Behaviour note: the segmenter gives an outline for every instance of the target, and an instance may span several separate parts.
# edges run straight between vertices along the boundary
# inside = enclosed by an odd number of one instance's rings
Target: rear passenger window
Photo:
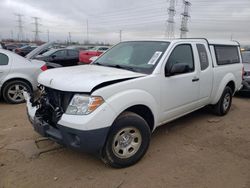
[[[209,65],[207,53],[205,46],[202,44],[197,44],[196,47],[197,45],[198,55],[199,53],[199,58],[200,62],[201,70],[205,70]]]
[[[216,56],[217,64],[220,65],[233,64],[238,63],[240,62],[239,58],[238,47],[236,46],[223,46],[215,45],[214,47]]]
[[[0,53],[0,66],[3,65],[8,65],[9,58],[7,58],[9,57],[4,54]]]

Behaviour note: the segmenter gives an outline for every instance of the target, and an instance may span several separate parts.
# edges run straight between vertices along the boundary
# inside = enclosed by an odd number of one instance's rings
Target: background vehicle
[[[7,44],[6,47],[7,50],[12,51],[17,48],[18,48],[18,46],[11,44]]]
[[[4,43],[2,41],[0,44],[0,49],[6,49],[6,47]]]
[[[31,61],[16,54],[15,53],[0,49],[0,93],[4,100],[9,103],[16,104],[24,102],[23,91],[26,90],[29,92],[31,92],[37,89],[37,78],[40,73],[46,69],[45,63],[37,60],[33,60]]]
[[[18,48],[14,49],[14,51],[15,53],[24,57],[25,56],[36,48],[38,47],[36,46],[31,46],[27,45],[29,46],[25,46]]]
[[[78,56],[79,58],[79,52],[78,50],[70,49],[64,48],[66,49],[52,49],[42,54],[35,57],[35,59],[42,60],[42,61],[54,63],[63,66],[70,66],[77,65],[78,61],[79,61]]]
[[[243,51],[242,54],[244,68],[243,83],[243,87],[241,91],[250,91],[250,51]]]
[[[79,58],[79,62],[82,63],[88,64],[92,62],[90,59],[90,58],[95,56],[99,56],[107,50],[110,48],[106,46],[97,46],[85,51],[80,51]]]
[[[99,154],[103,161],[114,167],[125,167],[135,164],[144,156],[149,146],[151,134],[157,127],[187,114],[208,105],[212,105],[215,114],[222,116],[229,112],[233,94],[241,88],[243,68],[239,44],[231,41],[208,41],[204,39],[177,39],[162,41],[133,41],[123,42],[118,44],[94,61],[92,64],[78,67],[71,67],[46,71],[39,76],[38,81],[41,85],[41,96],[37,102],[36,108],[29,95],[25,93],[29,117],[35,129],[39,134],[72,148],[92,153]],[[84,83],[74,81],[84,79]]]

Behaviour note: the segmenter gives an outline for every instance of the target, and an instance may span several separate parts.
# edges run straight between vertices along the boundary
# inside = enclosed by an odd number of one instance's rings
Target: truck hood
[[[107,85],[126,80],[126,79],[130,79],[145,76],[145,74],[138,73],[126,70],[115,68],[101,66],[95,65],[80,65],[82,66],[77,66],[61,68],[53,69],[48,70],[40,74],[38,78],[38,82],[43,85],[47,87],[63,91],[78,92],[84,92],[88,93],[93,91],[97,87],[99,88],[104,85]]]

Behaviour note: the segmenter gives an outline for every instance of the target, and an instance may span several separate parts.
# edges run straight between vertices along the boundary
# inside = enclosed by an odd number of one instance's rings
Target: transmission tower
[[[40,32],[39,27],[41,24],[39,22],[40,18],[38,17],[32,17],[34,20],[33,24],[35,25],[35,30],[33,32],[35,33],[34,37],[34,41],[39,41],[40,40],[39,35],[39,34],[41,31]]]
[[[23,26],[23,18],[22,20],[23,15],[21,14],[15,14],[16,17],[17,15],[17,20],[18,26],[17,24],[18,30],[18,36],[17,34],[18,41],[20,41],[24,39]]]
[[[168,11],[168,19],[166,25],[166,30],[165,37],[168,38],[173,38],[175,37],[174,30],[174,26],[175,20],[174,22],[175,11],[176,13],[175,9],[175,6],[176,0],[170,0]]]
[[[187,23],[188,25],[188,19],[190,18],[189,9],[191,5],[191,3],[187,0],[183,0],[184,8],[184,12],[180,15],[182,15],[182,18],[180,32],[180,38],[186,38],[187,34],[188,30],[189,32],[188,28]]]

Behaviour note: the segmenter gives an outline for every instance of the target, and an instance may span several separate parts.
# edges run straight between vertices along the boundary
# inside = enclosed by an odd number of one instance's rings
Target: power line
[[[17,16],[17,20],[18,26],[17,25],[18,29],[18,36],[17,34],[18,41],[20,41],[24,39],[23,26],[23,22],[22,17],[25,15],[19,14],[16,13],[15,16]]]
[[[39,27],[41,24],[39,22],[40,18],[38,17],[31,17],[34,19],[34,23],[33,23],[35,26],[35,30],[33,31],[34,33],[34,39],[35,41],[39,41],[40,40],[39,35],[39,34],[41,31],[40,32]]]
[[[189,31],[188,28],[187,24],[188,22],[189,16],[190,18],[189,12],[189,8],[191,5],[191,3],[187,0],[183,0],[184,8],[184,12],[180,15],[182,15],[181,27],[180,30],[181,34],[180,32],[180,38],[186,38],[187,32]]]

